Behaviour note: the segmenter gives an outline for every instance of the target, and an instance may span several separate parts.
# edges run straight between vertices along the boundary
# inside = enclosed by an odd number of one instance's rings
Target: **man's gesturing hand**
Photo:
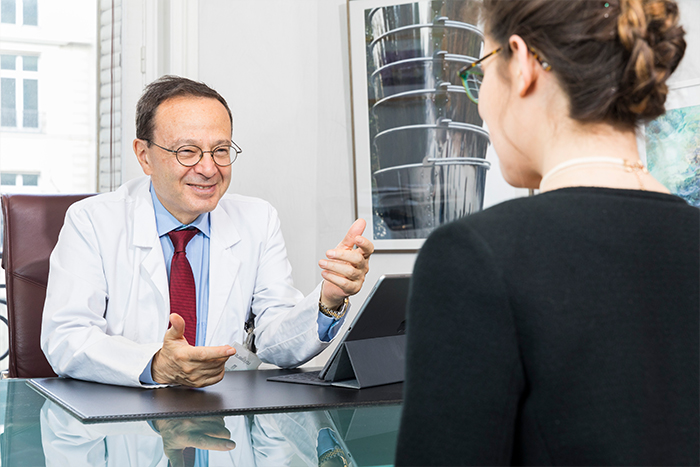
[[[185,323],[183,318],[174,312],[170,317],[171,328],[165,334],[163,346],[154,356],[151,368],[152,377],[155,382],[161,384],[178,384],[193,387],[202,387],[217,383],[223,378],[225,369],[224,365],[228,358],[235,353],[235,349],[229,345],[214,347],[194,347],[188,344],[184,336]]]
[[[366,226],[366,222],[362,219],[358,219],[352,225],[344,238],[335,249],[327,251],[326,255],[328,259],[319,261],[324,281],[321,297],[322,304],[332,309],[338,308],[346,297],[353,295],[359,292],[363,284],[365,277],[369,270],[369,259],[374,250],[374,245],[367,239],[361,236]]]

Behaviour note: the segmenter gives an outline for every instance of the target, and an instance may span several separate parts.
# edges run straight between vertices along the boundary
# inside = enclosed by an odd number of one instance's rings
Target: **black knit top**
[[[504,203],[437,229],[425,243],[415,264],[407,322],[408,345],[405,402],[395,465],[699,465],[700,211],[676,196],[641,191],[598,188],[567,188]]]

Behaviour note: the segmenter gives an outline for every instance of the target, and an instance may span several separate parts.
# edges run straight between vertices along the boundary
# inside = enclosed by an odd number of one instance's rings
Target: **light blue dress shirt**
[[[205,345],[208,313],[210,241],[210,213],[203,213],[189,225],[183,225],[164,207],[157,197],[151,184],[150,191],[155,213],[157,231],[163,251],[169,281],[171,263],[174,252],[174,248],[168,235],[169,231],[192,227],[196,227],[199,231],[186,246],[186,255],[192,269],[195,283],[197,302],[196,310],[197,320],[196,345],[201,346]],[[327,342],[333,339],[342,325],[344,318],[337,320],[319,312],[317,320],[319,337],[322,341]],[[153,381],[151,374],[151,361],[141,374],[140,381],[145,384],[158,384]]]

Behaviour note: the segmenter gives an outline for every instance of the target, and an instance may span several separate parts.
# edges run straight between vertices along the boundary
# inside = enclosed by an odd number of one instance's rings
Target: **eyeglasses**
[[[176,150],[172,150],[159,145],[147,139],[146,141],[164,150],[175,154],[177,161],[182,165],[186,167],[190,167],[194,166],[201,161],[205,153],[210,153],[215,164],[220,167],[226,167],[233,164],[242,150],[236,143],[232,141],[231,145],[222,145],[217,147],[210,151],[204,151],[196,145],[186,145],[182,146]]]
[[[497,54],[502,51],[502,47],[498,47],[498,48],[481,58],[475,61],[471,64],[462,68],[459,72],[459,74],[466,92],[469,99],[476,104],[478,104],[479,91],[482,81],[484,75],[483,70],[480,65],[486,59]]]
[[[458,72],[466,92],[469,99],[476,104],[478,104],[479,98],[479,91],[484,75],[482,67],[479,65],[486,59],[497,54],[503,50],[502,46],[495,49],[495,50],[469,65],[464,67]],[[545,71],[550,71],[552,66],[540,56],[532,47],[527,47],[533,56],[541,65]]]

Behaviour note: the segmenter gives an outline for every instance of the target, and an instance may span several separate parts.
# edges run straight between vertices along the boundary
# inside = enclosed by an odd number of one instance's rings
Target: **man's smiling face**
[[[174,154],[138,139],[134,148],[145,174],[150,175],[157,197],[166,209],[177,219],[184,224],[189,224],[201,214],[215,209],[221,197],[225,194],[231,179],[231,166],[221,168],[215,164],[210,154],[206,152],[199,163],[191,167],[181,166]],[[153,142],[168,149],[176,150],[185,145],[194,145],[205,151],[209,151],[218,146],[231,144],[232,127],[227,110],[218,100],[206,97],[180,96],[168,99],[160,104],[155,112],[154,123]]]

